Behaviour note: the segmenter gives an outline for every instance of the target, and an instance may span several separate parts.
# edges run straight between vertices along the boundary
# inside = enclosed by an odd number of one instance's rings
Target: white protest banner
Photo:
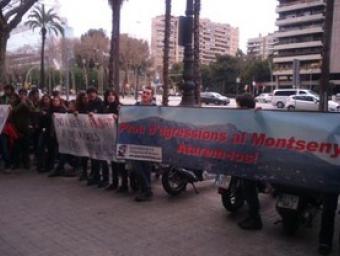
[[[0,105],[0,133],[2,132],[8,117],[10,109],[10,106],[8,105]]]
[[[54,114],[54,125],[59,146],[59,153],[69,154],[77,156],[88,157],[92,159],[111,161],[115,159],[116,135],[116,123],[113,115],[108,114],[102,115],[97,114],[92,116],[80,114],[79,115],[67,114]]]

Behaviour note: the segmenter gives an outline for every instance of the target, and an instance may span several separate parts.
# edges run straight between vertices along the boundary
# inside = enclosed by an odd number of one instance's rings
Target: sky
[[[228,0],[201,0],[202,4],[201,18],[210,18],[213,22],[227,23],[240,29],[240,48],[246,51],[246,43],[249,38],[256,37],[260,34],[264,35],[276,31],[275,22],[276,16],[275,9],[277,2],[276,0],[238,0],[234,1]],[[74,28],[75,35],[79,36],[91,28],[103,28],[109,35],[111,31],[111,12],[107,0],[58,0],[61,6],[60,11],[61,16],[66,17],[70,26]],[[132,36],[151,41],[151,19],[155,16],[164,14],[165,8],[165,0],[129,0],[123,4],[121,19],[121,32],[130,34]],[[173,7],[172,12],[173,15],[185,15],[186,0],[172,0]]]

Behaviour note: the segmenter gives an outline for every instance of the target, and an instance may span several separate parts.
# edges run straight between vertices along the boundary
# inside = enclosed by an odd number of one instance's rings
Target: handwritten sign
[[[10,110],[10,106],[8,105],[0,105],[0,133],[2,132],[8,117]]]
[[[69,154],[77,156],[88,157],[92,159],[111,161],[115,159],[116,137],[116,124],[113,115],[96,115],[90,116],[86,115],[60,114],[54,114],[54,122],[60,153]]]

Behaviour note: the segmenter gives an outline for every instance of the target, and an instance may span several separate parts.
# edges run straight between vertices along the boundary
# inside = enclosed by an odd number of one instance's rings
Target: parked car
[[[272,101],[272,98],[273,94],[271,93],[261,93],[260,95],[255,98],[256,103],[257,102],[264,103],[268,103]]]
[[[317,96],[318,98],[318,94],[310,90],[304,89],[277,89],[279,90],[274,90],[272,98],[272,105],[277,107],[280,108],[284,108],[285,106],[285,104],[289,96],[296,95],[306,95]]]
[[[302,110],[311,111],[317,111],[319,110],[319,106],[320,100],[318,96],[308,95],[293,95],[295,96],[290,96],[287,101],[285,107],[288,111]],[[330,100],[329,102],[328,100],[328,111],[331,112],[340,112],[340,106],[339,104],[335,102]]]
[[[201,102],[204,104],[208,104],[223,105],[227,105],[230,103],[230,99],[229,98],[222,95],[218,93],[214,92],[202,92],[201,95]]]

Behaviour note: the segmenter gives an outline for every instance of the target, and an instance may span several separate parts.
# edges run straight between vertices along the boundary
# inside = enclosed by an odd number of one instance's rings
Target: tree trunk
[[[126,94],[127,85],[129,84],[129,77],[128,72],[129,72],[127,67],[125,67],[124,70],[124,75],[123,90],[123,98]]]
[[[114,87],[116,92],[119,94],[120,86],[119,87],[120,82],[119,75],[119,57],[120,25],[120,13],[122,0],[117,0],[117,1],[113,1],[112,5],[112,22],[111,43],[110,53],[109,70],[109,86]]]
[[[117,4],[115,19],[116,17],[116,23],[115,21],[116,27],[115,31],[116,29],[115,42],[115,49],[114,53],[116,57],[115,59],[114,68],[114,78],[115,90],[119,95],[120,87],[120,79],[119,74],[120,64],[119,60],[120,50],[120,20],[121,2],[123,1],[119,0]]]
[[[201,0],[195,0],[194,11],[194,72],[195,92],[195,100],[197,105],[200,105],[200,97],[201,88],[202,80],[201,82],[200,61],[200,16],[201,4]]]
[[[165,0],[166,7],[165,20],[165,25],[164,42],[163,63],[163,96],[162,103],[164,106],[168,106],[168,101],[169,81],[169,59],[170,45],[171,25],[171,0]]]
[[[133,69],[134,79],[134,86],[135,92],[134,94],[136,102],[138,99],[138,69],[136,68]]]
[[[40,89],[44,89],[45,83],[45,72],[44,67],[45,53],[45,49],[46,33],[46,29],[43,28],[42,31],[42,38],[41,55],[40,72]]]
[[[109,67],[108,83],[109,87],[114,87],[114,66],[115,48],[115,40],[114,42],[115,34],[115,24],[114,26],[115,18],[115,13],[114,6],[115,5],[111,4],[112,14],[112,26],[111,37],[110,48]]]
[[[9,34],[5,33],[0,33],[0,83],[7,83],[6,68],[6,53],[7,43],[9,36]]]

